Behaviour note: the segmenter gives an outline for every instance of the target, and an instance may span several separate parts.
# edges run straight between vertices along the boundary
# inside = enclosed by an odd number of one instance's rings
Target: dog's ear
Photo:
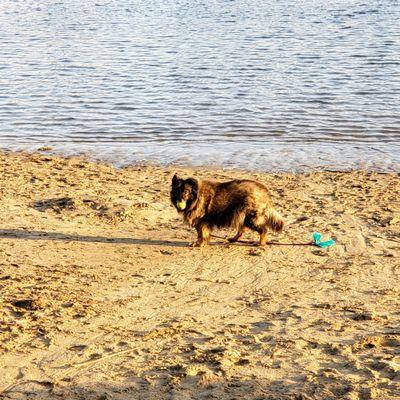
[[[197,179],[193,178],[189,178],[185,180],[185,184],[186,183],[192,187],[194,192],[196,192],[198,191],[199,183]]]
[[[172,184],[173,186],[177,186],[178,184],[181,180],[177,175],[178,174],[174,174],[173,178],[172,179]]]

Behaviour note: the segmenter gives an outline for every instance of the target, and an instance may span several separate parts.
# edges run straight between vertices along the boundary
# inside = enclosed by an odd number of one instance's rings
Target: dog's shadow
[[[67,234],[59,232],[53,232],[19,229],[0,229],[0,238],[8,238],[26,240],[49,240],[71,242],[103,243],[118,244],[122,244],[162,246],[187,247],[189,242],[165,240],[161,240],[142,238],[118,237],[112,237],[92,236],[72,234]]]

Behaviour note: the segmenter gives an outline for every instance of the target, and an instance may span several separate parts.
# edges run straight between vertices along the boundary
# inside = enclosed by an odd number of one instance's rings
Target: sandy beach
[[[210,168],[189,168],[134,166],[121,169],[75,157],[65,158],[43,154],[1,152],[0,184],[0,398],[9,399],[281,399],[319,399],[400,399],[400,179],[398,175],[363,171],[272,174]],[[270,240],[285,243],[308,242],[314,230],[336,240],[336,245],[326,250],[313,246],[270,245],[260,249],[250,244],[257,235],[247,234],[248,243],[230,244],[224,239],[214,238],[209,247],[189,248],[196,233],[184,225],[169,200],[170,181],[174,172],[187,176],[224,180],[246,177],[267,184],[276,207],[288,222],[282,234],[270,236]],[[228,231],[215,231],[216,235],[226,238]]]

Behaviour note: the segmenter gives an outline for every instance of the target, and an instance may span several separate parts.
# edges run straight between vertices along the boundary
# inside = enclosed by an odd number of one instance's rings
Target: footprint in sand
[[[365,238],[361,232],[355,232],[349,242],[346,246],[346,250],[349,255],[353,255],[362,254],[366,252],[367,248],[367,246]]]
[[[355,343],[354,343],[352,347],[354,351],[361,351],[366,349],[377,348],[383,347],[396,348],[396,350],[400,350],[400,335],[377,335],[375,336],[368,336],[363,338]]]

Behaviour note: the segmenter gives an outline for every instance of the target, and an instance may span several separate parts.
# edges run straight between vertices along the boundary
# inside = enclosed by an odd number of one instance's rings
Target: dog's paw
[[[201,247],[205,246],[206,243],[205,242],[197,241],[195,242],[193,242],[189,244],[189,247]]]

